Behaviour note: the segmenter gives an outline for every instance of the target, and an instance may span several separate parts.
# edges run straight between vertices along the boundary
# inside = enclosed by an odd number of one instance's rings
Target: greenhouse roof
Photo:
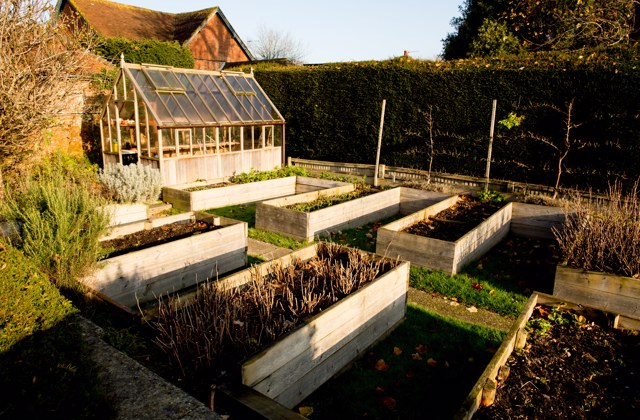
[[[123,70],[139,95],[145,103],[159,126],[209,126],[230,125],[283,124],[285,120],[258,84],[253,75],[241,72],[225,72],[185,69],[154,65],[123,63]]]

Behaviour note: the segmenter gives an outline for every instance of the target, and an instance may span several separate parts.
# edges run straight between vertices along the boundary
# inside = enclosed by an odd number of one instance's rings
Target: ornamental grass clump
[[[293,261],[287,266],[274,266],[270,274],[261,275],[259,270],[253,269],[250,282],[240,287],[225,288],[214,282],[205,284],[200,287],[193,302],[186,304],[178,297],[159,300],[158,317],[154,327],[157,333],[156,342],[183,375],[200,375],[218,371],[229,363],[235,364],[294,328],[304,318],[325,309],[395,266],[395,262],[384,261],[372,255],[331,243],[320,242],[317,246],[317,257],[307,261]]]
[[[117,164],[107,164],[103,170],[98,175],[99,179],[104,186],[106,192],[109,197],[119,203],[151,202],[157,200],[160,195],[162,186],[162,182],[160,171],[147,165],[138,164],[123,165],[119,163]]]
[[[611,186],[606,198],[586,201],[578,198],[569,201],[566,208],[566,220],[562,227],[553,230],[567,264],[572,267],[631,277],[640,278],[640,206],[638,184],[637,182],[628,193],[624,194],[620,185]]]

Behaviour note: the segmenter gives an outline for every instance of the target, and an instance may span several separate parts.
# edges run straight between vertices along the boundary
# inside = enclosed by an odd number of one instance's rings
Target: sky
[[[451,19],[460,15],[458,8],[465,0],[328,0],[320,1],[298,0],[188,0],[172,1],[143,0],[118,0],[118,2],[165,12],[176,13],[198,10],[218,5],[236,32],[250,49],[261,27],[289,36],[293,41],[299,43],[304,53],[303,62],[308,63],[377,60],[384,60],[402,55],[406,49],[413,58],[434,59],[442,52],[442,39],[453,30],[450,24]]]

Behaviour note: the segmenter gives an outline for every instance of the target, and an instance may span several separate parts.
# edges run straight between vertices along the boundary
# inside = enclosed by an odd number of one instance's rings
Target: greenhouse
[[[100,128],[103,163],[139,163],[159,168],[165,186],[226,177],[251,170],[270,170],[284,162],[285,120],[250,73],[185,69],[155,65],[126,63],[122,60],[120,73],[101,115]]]

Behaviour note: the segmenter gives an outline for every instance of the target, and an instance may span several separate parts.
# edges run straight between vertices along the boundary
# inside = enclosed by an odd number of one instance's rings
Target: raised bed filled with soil
[[[625,323],[634,320],[640,324],[640,279],[599,272],[573,268],[565,264],[557,265],[554,282],[553,295],[562,298],[587,305],[591,307],[621,315],[621,322]],[[625,319],[630,317],[632,320]]]
[[[289,408],[293,407],[392,330],[404,319],[409,275],[409,263],[385,259],[373,254],[331,243],[320,242],[283,257],[239,272],[213,283],[200,286],[197,291],[159,308],[160,331],[181,331],[180,325],[206,325],[203,332],[174,335],[161,334],[159,342],[167,342],[167,352],[184,358],[180,364],[191,372],[208,372],[197,382],[207,387],[212,383],[223,384],[228,376]],[[206,320],[211,313],[234,313],[227,326],[219,315],[210,323],[198,323],[199,316]],[[234,338],[218,340],[208,351],[203,350],[211,340],[202,337],[234,336]],[[221,369],[212,367],[218,359],[225,372],[220,378],[213,375]],[[289,293],[293,294],[307,297],[292,305]],[[234,365],[240,368],[238,374],[228,374]],[[232,355],[217,354],[230,348]],[[180,314],[179,310],[188,310],[190,315]],[[250,308],[258,307],[259,317]],[[263,298],[256,298],[256,289]],[[190,378],[197,378],[199,373],[194,373]],[[181,319],[193,320],[184,324]],[[256,301],[267,302],[259,306]]]
[[[242,184],[232,184],[223,179],[206,182],[206,181],[167,187],[163,187],[162,192],[163,201],[170,203],[176,208],[188,211],[194,211],[262,201],[311,191],[326,190],[334,192],[338,194],[353,191],[354,185],[349,183],[299,176],[288,177]]]
[[[161,224],[164,219],[157,219],[135,232],[102,242],[104,247],[111,250],[112,256],[98,263],[98,269],[88,276],[79,281],[99,295],[126,309],[136,308],[137,304],[154,300],[159,296],[186,288],[210,278],[245,266],[247,262],[247,224],[230,219],[197,213],[185,215],[172,216],[165,219],[166,224]]]
[[[637,375],[640,371],[640,360],[638,356],[640,337],[637,332],[623,331],[610,327],[611,314],[552,296],[534,293],[516,322],[480,378],[476,383],[455,418],[460,419],[551,418],[634,418],[640,405],[640,395],[637,391]]]
[[[477,207],[471,198],[454,196],[382,227],[378,230],[376,244],[376,254],[407,260],[413,264],[431,269],[443,271],[450,275],[456,274],[465,265],[481,256],[502,240],[509,233],[512,210],[512,203],[503,206]]]
[[[336,192],[321,191],[302,194],[267,201],[260,203],[256,206],[256,228],[281,234],[301,241],[313,241],[316,236],[324,235],[341,230],[360,226],[398,214],[409,214],[421,208],[427,207],[450,196],[445,194],[402,187],[398,187],[372,194],[328,207],[313,211],[305,212],[292,209],[286,207],[302,203],[310,203],[323,196],[336,195]]]

